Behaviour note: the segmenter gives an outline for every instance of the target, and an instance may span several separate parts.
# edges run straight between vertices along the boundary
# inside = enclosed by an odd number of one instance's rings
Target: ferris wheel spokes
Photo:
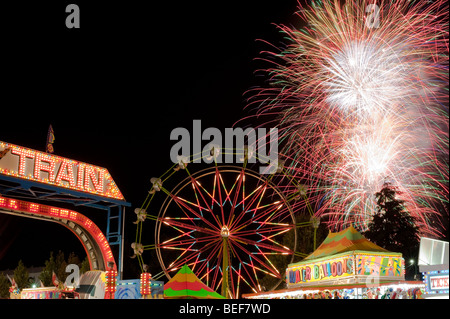
[[[156,255],[165,275],[170,279],[176,270],[180,269],[184,264],[188,265],[201,280],[205,280],[208,286],[216,290],[222,285],[222,295],[237,297],[241,291],[248,290],[247,286],[253,291],[261,291],[263,284],[275,287],[284,279],[273,262],[275,256],[278,263],[283,260],[276,256],[286,256],[286,262],[293,259],[296,241],[285,244],[285,234],[293,230],[296,239],[295,219],[288,203],[270,180],[244,167],[214,165],[216,166],[192,174],[184,167],[187,177],[170,190],[167,189],[167,178],[154,179],[155,190],[141,208],[146,214],[146,218],[138,218],[138,230],[142,230],[142,224],[145,219],[155,220],[155,244],[150,247],[156,249]],[[148,215],[146,211],[156,192],[157,187],[166,197],[157,216]],[[141,235],[137,234],[136,242],[140,243]],[[266,277],[273,278],[268,282]]]

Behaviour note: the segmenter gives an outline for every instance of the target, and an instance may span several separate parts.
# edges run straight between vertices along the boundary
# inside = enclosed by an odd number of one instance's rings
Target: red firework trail
[[[299,5],[298,17],[306,24],[300,29],[283,25],[278,26],[289,43],[286,47],[275,52],[264,52],[272,66],[266,70],[271,87],[254,90],[248,106],[258,106],[256,115],[277,126],[281,151],[290,180],[307,185],[307,197],[314,206],[316,216],[326,216],[330,226],[340,229],[352,223],[364,231],[376,209],[374,195],[386,181],[397,186],[409,212],[416,220],[422,234],[439,235],[437,227],[441,217],[437,207],[448,204],[448,132],[449,128],[448,107],[448,7],[447,1],[410,1],[404,0],[382,1],[352,0],[342,4],[338,1],[318,1],[308,5]],[[298,192],[297,186],[286,186],[285,191],[293,196]],[[306,201],[297,201],[295,209],[306,208]]]

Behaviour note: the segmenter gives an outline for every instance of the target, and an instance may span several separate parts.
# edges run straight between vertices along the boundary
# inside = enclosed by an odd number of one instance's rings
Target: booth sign
[[[314,260],[290,264],[286,270],[286,281],[288,288],[303,286],[307,286],[327,284],[336,284],[362,282],[368,278],[376,276],[380,281],[397,280],[404,280],[404,261],[400,254],[385,254],[369,253],[354,251],[332,256],[326,259]]]
[[[424,281],[426,288],[426,294],[449,294],[449,270],[442,270],[440,271],[431,271],[423,273]]]

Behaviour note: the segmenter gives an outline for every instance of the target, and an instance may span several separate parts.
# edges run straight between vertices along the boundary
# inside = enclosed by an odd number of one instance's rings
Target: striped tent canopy
[[[388,252],[387,250],[373,243],[368,240],[362,235],[352,226],[339,232],[333,233],[330,231],[326,239],[322,243],[315,251],[305,258],[305,260],[315,259],[349,251],[353,251],[357,250],[361,251],[382,252]]]
[[[198,278],[188,266],[184,265],[178,272],[169,282],[164,285],[164,298],[167,299],[226,299],[207,286],[202,282]]]

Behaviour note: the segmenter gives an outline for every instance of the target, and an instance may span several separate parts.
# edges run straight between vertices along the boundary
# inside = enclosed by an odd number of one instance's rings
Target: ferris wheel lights
[[[222,225],[221,232],[222,233],[220,233],[222,237],[227,238],[225,237],[229,237],[230,233],[230,232],[228,227],[224,225],[223,227]]]
[[[132,248],[134,252],[134,255],[130,257],[133,258],[134,258],[139,255],[139,256],[142,255],[144,248],[143,250],[143,245],[139,243],[133,242],[131,245]]]
[[[136,208],[134,211],[137,216],[137,218],[136,222],[132,222],[135,224],[145,221],[147,214],[145,210],[144,209]]]
[[[199,278],[204,278],[211,289],[218,289],[222,283],[222,264],[219,260],[224,256],[221,249],[228,249],[231,257],[228,265],[234,286],[229,288],[230,295],[239,296],[240,283],[248,285],[251,290],[258,291],[262,286],[258,273],[282,280],[280,273],[270,261],[270,255],[277,255],[284,258],[291,256],[296,247],[290,249],[280,244],[283,234],[296,228],[290,227],[289,219],[293,219],[293,213],[288,204],[283,204],[285,200],[274,185],[249,169],[216,165],[215,166],[192,175],[186,170],[188,176],[173,190],[162,188],[161,180],[166,181],[165,177],[151,178],[153,194],[159,190],[170,199],[156,219],[158,232],[155,247],[159,261],[169,279],[184,264],[191,265]],[[224,152],[211,145],[203,152],[204,158],[210,154],[210,159]],[[234,154],[245,159],[254,156],[248,147],[243,154],[242,149]],[[181,170],[186,162],[178,156],[178,164],[172,166],[171,172]],[[142,229],[138,226],[138,235]],[[140,256],[138,262],[143,263]],[[143,207],[148,207],[144,201]],[[149,214],[146,219],[152,219]],[[166,258],[168,266],[164,265]],[[178,250],[180,254],[173,254]],[[136,210],[137,215],[141,212]]]
[[[184,156],[177,155],[177,161],[178,165],[173,169],[176,171],[177,171],[181,169],[186,169],[187,165],[189,162],[189,161],[188,157]]]
[[[135,208],[134,212],[136,213],[134,214],[138,214],[137,215],[143,212],[145,213],[146,211],[143,209],[139,208]]]
[[[150,180],[150,181],[152,184],[152,188],[149,193],[152,194],[156,192],[156,191],[160,191],[162,187],[162,182],[160,178],[152,177]]]
[[[213,159],[216,160],[220,154],[220,146],[216,144],[210,144],[210,147],[209,156],[206,156],[205,159],[206,161],[211,162]]]
[[[252,146],[244,145],[243,152],[243,156],[239,158],[239,161],[242,162],[246,162],[250,159],[254,157],[253,156],[255,152],[255,148]]]

